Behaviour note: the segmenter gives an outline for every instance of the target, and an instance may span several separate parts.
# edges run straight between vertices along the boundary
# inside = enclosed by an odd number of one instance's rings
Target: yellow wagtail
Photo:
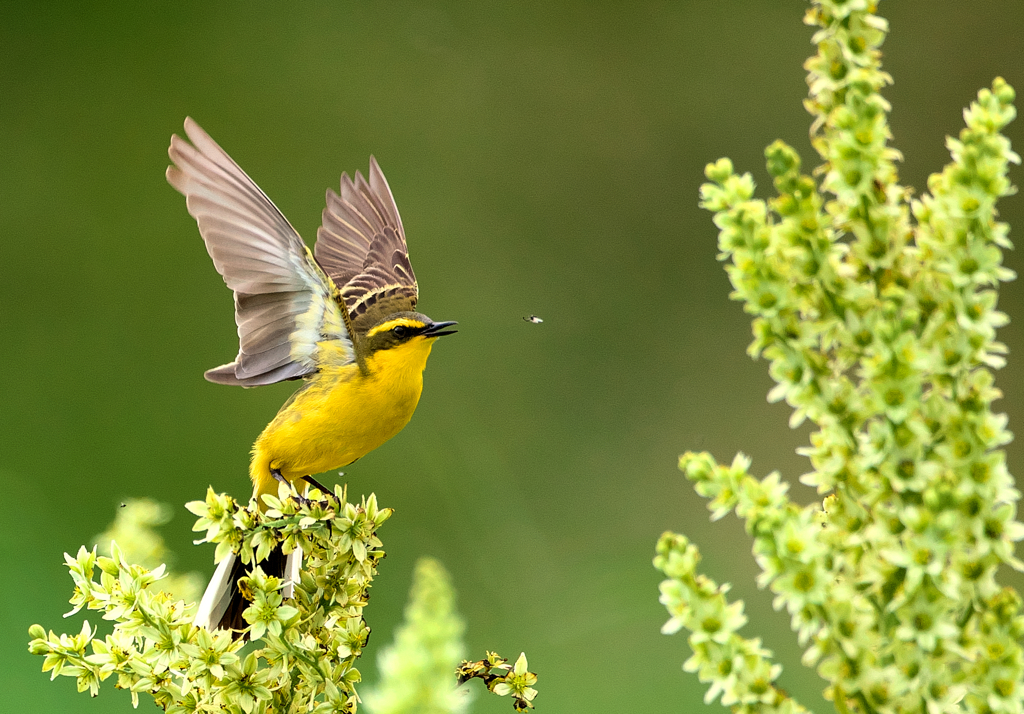
[[[255,497],[277,492],[278,483],[304,480],[319,487],[313,475],[353,463],[398,433],[409,421],[421,396],[423,371],[435,339],[453,333],[454,322],[435,322],[415,310],[418,292],[401,220],[387,181],[373,156],[366,179],[357,171],[354,180],[342,173],[339,195],[330,190],[312,253],[284,216],[254,182],[190,117],[183,124],[191,144],[174,134],[170,143],[167,181],[183,195],[218,272],[233,292],[240,350],[234,362],[206,371],[206,378],[215,383],[250,387],[297,379],[305,381],[258,437],[252,449],[250,471]],[[203,627],[243,628],[245,603],[236,583],[247,572],[235,555],[221,563],[204,596],[194,622]],[[263,568],[295,579],[300,555],[286,564],[279,551]]]

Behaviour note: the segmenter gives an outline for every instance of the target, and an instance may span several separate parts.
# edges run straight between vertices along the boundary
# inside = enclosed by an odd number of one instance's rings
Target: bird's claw
[[[339,508],[341,505],[341,500],[333,492],[333,491],[324,486],[311,476],[308,475],[302,478],[311,486],[318,490],[327,497],[326,499],[318,502],[321,507],[325,508],[329,508],[331,498],[334,499]]]
[[[302,480],[306,481],[309,485],[317,489],[328,497],[327,499],[315,501],[308,498],[298,493],[294,487],[283,475],[279,469],[271,468],[270,472],[272,476],[276,481],[290,486],[293,490],[292,499],[303,507],[310,508],[315,504],[323,508],[328,508],[330,505],[330,498],[332,495],[340,508],[341,500],[331,491],[317,481],[311,476],[304,476]]]

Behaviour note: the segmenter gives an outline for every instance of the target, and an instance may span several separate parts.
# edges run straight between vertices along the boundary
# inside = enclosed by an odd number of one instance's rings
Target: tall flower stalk
[[[1006,348],[994,338],[1008,318],[996,309],[998,284],[1015,276],[1001,264],[1009,227],[997,220],[996,201],[1014,190],[1007,177],[1009,164],[1021,161],[1000,131],[1015,117],[1013,89],[998,77],[964,113],[966,127],[947,143],[952,159],[918,200],[899,183],[882,90],[892,79],[881,70],[879,49],[889,28],[872,1],[816,0],[807,14],[818,52],[807,63],[813,146],[824,161],[811,176],[802,173],[798,153],[779,140],[766,149],[767,166],[779,195],[767,202],[755,198],[751,174],[736,175],[728,158],[708,166],[700,204],[714,213],[721,253],[737,299],[754,318],[750,355],[766,358],[776,386],[768,395],[793,407],[792,426],[809,420],[818,426],[803,453],[813,468],[800,479],[826,497],[821,504],[797,506],[777,472],[759,480],[749,474],[750,460],[741,455],[724,466],[705,453],[684,453],[679,465],[718,518],[735,511],[753,538],[760,585],[775,592],[775,607],[787,609],[808,664],[827,681],[825,693],[839,712],[1020,712],[1024,705],[1021,597],[995,580],[1000,565],[1023,568],[1012,552],[1024,529],[1016,519],[1017,492],[1001,449],[1010,439],[1005,417],[990,410],[998,396],[992,372],[1003,365]],[[739,711],[800,711],[801,707],[772,685],[780,670],[757,640],[741,639],[742,603],[727,603],[725,590],[697,573],[698,551],[684,536],[664,534],[654,563],[669,577],[662,585],[662,600],[672,616],[665,631],[688,629],[694,654],[685,666],[712,684],[708,694]]]

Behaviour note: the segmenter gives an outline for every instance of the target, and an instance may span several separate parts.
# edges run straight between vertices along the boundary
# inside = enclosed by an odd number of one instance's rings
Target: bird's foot
[[[313,501],[298,493],[297,491],[288,480],[284,477],[279,469],[275,468],[270,468],[270,473],[275,480],[288,486],[293,489],[294,492],[291,498],[299,504],[308,508],[312,506]]]
[[[323,494],[329,498],[318,503],[325,508],[330,505],[329,499],[333,497],[339,507],[340,507],[341,503],[340,499],[334,494],[333,490],[327,488],[310,475],[307,475],[302,478],[311,486],[319,490]]]

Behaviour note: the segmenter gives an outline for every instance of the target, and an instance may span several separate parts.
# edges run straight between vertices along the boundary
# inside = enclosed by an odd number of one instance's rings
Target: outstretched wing
[[[293,227],[270,200],[244,172],[190,117],[183,124],[191,144],[174,134],[168,153],[174,165],[167,168],[167,181],[186,197],[189,214],[195,217],[213,263],[234,295],[240,348],[236,361],[205,372],[208,380],[222,384],[257,386],[312,374],[325,359],[342,365],[356,360],[342,307],[334,297],[335,289]]]
[[[418,290],[399,213],[389,186],[376,160],[371,156],[367,181],[357,170],[354,180],[343,172],[340,183],[340,195],[329,189],[326,194],[326,204],[314,251],[316,258],[340,289],[353,323],[358,328],[366,329],[374,321],[366,318],[374,315],[413,310],[418,296]]]

